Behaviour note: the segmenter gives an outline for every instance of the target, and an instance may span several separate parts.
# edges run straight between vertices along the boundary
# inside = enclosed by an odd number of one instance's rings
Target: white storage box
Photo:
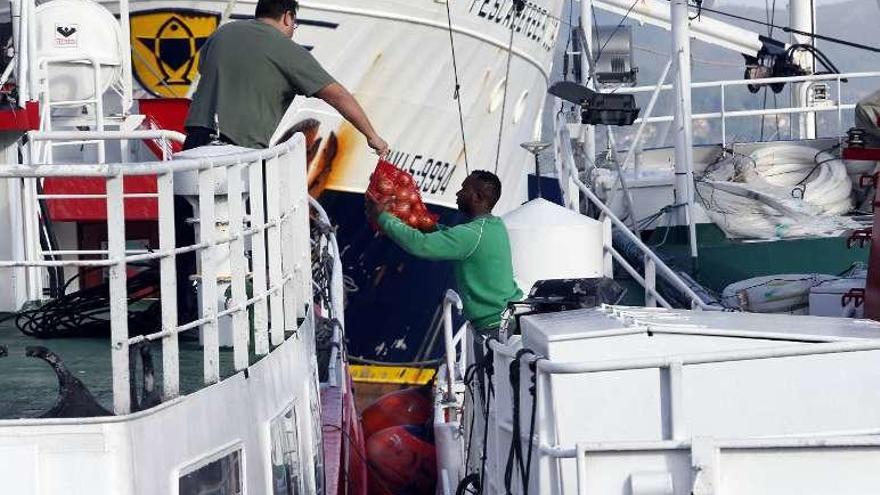
[[[809,314],[815,316],[849,316],[857,318],[863,318],[864,302],[860,300],[857,306],[851,299],[847,304],[843,304],[843,297],[852,289],[864,289],[866,280],[862,278],[845,278],[821,283],[811,289],[809,299]]]

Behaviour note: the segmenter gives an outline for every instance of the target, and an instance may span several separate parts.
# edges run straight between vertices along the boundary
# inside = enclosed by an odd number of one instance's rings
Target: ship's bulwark
[[[430,337],[431,322],[446,289],[453,286],[452,270],[449,262],[435,262],[418,259],[406,253],[383,236],[372,231],[364,216],[364,198],[362,194],[325,190],[319,199],[332,219],[338,222],[337,236],[342,256],[344,273],[351,278],[356,290],[346,292],[346,334],[349,355],[388,362],[409,362],[416,358],[424,340]],[[455,210],[429,205],[430,210],[441,215],[441,223],[455,224],[461,215]],[[443,346],[438,338],[432,357],[439,356]]]

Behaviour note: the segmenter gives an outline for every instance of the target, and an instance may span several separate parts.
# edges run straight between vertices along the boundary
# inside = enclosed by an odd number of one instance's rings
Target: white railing
[[[453,327],[452,315],[453,307],[460,313],[462,309],[462,301],[456,292],[450,289],[445,293],[442,305],[443,328],[445,352],[445,363],[438,371],[437,385],[434,390],[433,408],[434,412],[433,424],[438,463],[438,493],[449,495],[455,493],[457,484],[463,476],[466,468],[462,433],[466,372],[468,356],[468,333],[470,326],[466,321],[456,332]]]
[[[456,333],[453,329],[452,310],[454,306],[460,315],[463,306],[459,295],[451,289],[447,289],[442,305],[445,358],[447,389],[447,402],[454,402],[454,383],[460,378],[464,377],[464,367],[467,357],[467,323],[463,324]]]
[[[656,278],[658,274],[687,300],[691,302],[691,309],[712,310],[723,310],[720,305],[707,303],[676,273],[634,233],[613,212],[593,191],[580,180],[571,147],[567,126],[560,125],[557,134],[557,157],[556,161],[560,184],[567,207],[579,212],[578,196],[582,195],[601,212],[599,220],[603,222],[603,239],[604,269],[605,276],[612,278],[614,260],[637,282],[645,289],[645,305],[650,308],[659,305],[665,308],[672,308],[671,304],[657,291]],[[636,246],[643,258],[643,274],[639,273],[613,246],[612,231],[615,227],[631,242]],[[570,191],[577,191],[579,195],[573,195]]]
[[[26,160],[31,165],[52,163],[52,154],[47,152],[54,146],[81,143],[98,143],[98,163],[104,163],[107,141],[118,142],[120,154],[123,163],[127,163],[127,152],[131,141],[152,140],[166,143],[170,141],[183,143],[185,136],[179,132],[167,130],[134,130],[125,132],[115,131],[33,131],[28,133],[28,142]],[[32,178],[27,178],[22,193],[23,230],[26,245],[23,256],[17,259],[31,261],[44,260],[44,256],[75,256],[91,254],[107,254],[106,249],[95,252],[87,252],[82,250],[60,251],[43,251],[38,240],[39,211],[38,200],[79,199],[107,199],[107,194],[37,194],[36,181]],[[27,299],[36,300],[42,297],[42,280],[37,269],[30,267],[27,271]],[[156,193],[127,193],[122,196],[126,199],[146,199],[159,198]],[[160,146],[163,150],[163,162],[171,158],[166,152],[170,150],[170,146]],[[136,254],[127,250],[126,254]]]
[[[696,113],[692,115],[692,120],[721,120],[721,144],[726,147],[728,143],[727,129],[728,119],[735,118],[776,116],[787,115],[801,115],[810,113],[837,112],[837,136],[843,135],[846,130],[843,124],[843,111],[855,109],[855,102],[844,103],[845,82],[858,79],[875,78],[880,79],[880,71],[863,72],[754,79],[750,80],[729,80],[692,83],[691,90],[717,89],[720,109],[712,112]],[[728,88],[752,85],[764,85],[786,83],[815,83],[818,82],[830,82],[836,85],[836,99],[820,106],[812,106],[773,108],[757,110],[728,110],[727,105]],[[656,86],[641,86],[630,88],[618,88],[613,92],[621,94],[641,94],[655,91]],[[654,124],[674,121],[674,115],[666,115],[636,119],[635,124],[645,123]],[[664,84],[660,86],[660,91],[670,91],[675,88],[670,84]]]
[[[237,372],[249,366],[248,350],[250,337],[248,311],[254,311],[254,351],[259,357],[285,341],[285,332],[298,330],[297,318],[305,315],[311,300],[311,273],[308,195],[305,174],[296,172],[305,170],[305,143],[301,134],[285,143],[266,150],[167,162],[116,164],[34,165],[0,164],[0,179],[13,180],[29,201],[36,201],[35,181],[51,177],[87,177],[103,179],[106,185],[108,247],[105,260],[46,260],[29,256],[25,259],[0,260],[0,269],[24,269],[32,274],[28,281],[42,278],[41,269],[54,266],[101,267],[109,268],[113,410],[117,415],[131,412],[129,364],[129,345],[161,340],[163,360],[163,399],[172,399],[180,394],[178,334],[199,328],[203,344],[203,381],[207,386],[220,380],[218,323],[222,319],[231,318],[234,368]],[[159,247],[156,251],[138,254],[126,251],[126,237],[124,177],[156,176],[158,189]],[[153,333],[130,338],[128,328],[127,264],[149,261],[159,261],[162,327]],[[178,323],[177,306],[176,255],[197,252],[200,259],[201,311],[198,319],[183,326]],[[192,196],[198,200],[199,242],[190,246],[176,247],[174,199],[176,177],[183,172],[198,176]],[[231,293],[226,309],[218,308],[218,276],[224,251],[228,250]],[[13,234],[18,242],[27,243],[31,253],[38,253],[38,229],[32,228]],[[136,139],[161,137],[157,134],[119,132],[103,138]],[[228,218],[218,218],[215,194],[228,198]],[[261,200],[250,201],[247,213],[244,199],[265,197],[266,211]],[[250,277],[253,286],[252,297],[247,296],[246,283]],[[245,250],[250,243],[251,265],[249,270]],[[225,181],[226,191],[217,189]],[[217,229],[228,226],[228,232]]]
[[[851,432],[821,433],[799,436],[745,438],[690,438],[687,433],[683,380],[685,367],[717,363],[725,363],[845,353],[880,351],[880,341],[866,341],[826,342],[803,345],[782,345],[772,348],[711,352],[652,358],[637,358],[612,361],[572,362],[556,362],[537,355],[524,358],[536,370],[534,400],[537,401],[535,424],[538,425],[533,440],[539,457],[558,459],[576,458],[578,495],[587,495],[586,484],[587,461],[589,454],[691,450],[695,469],[703,472],[693,480],[695,485],[705,482],[704,476],[718,471],[712,456],[701,455],[707,448],[716,452],[720,449],[779,449],[802,448],[865,447],[880,447],[880,429]],[[554,443],[553,412],[548,409],[549,404],[560,403],[552,398],[551,378],[555,375],[591,374],[645,369],[656,369],[667,374],[669,378],[668,398],[662,401],[670,419],[670,428],[666,439],[653,441],[634,441],[579,443],[565,445]],[[497,356],[502,356],[504,366],[517,357],[518,349],[497,341],[489,341],[488,345]],[[515,434],[510,424],[496,419],[497,426]],[[645,331],[663,333],[664,329],[644,327]],[[525,443],[530,440],[525,432],[519,432]],[[605,310],[611,312],[617,311],[606,305]]]

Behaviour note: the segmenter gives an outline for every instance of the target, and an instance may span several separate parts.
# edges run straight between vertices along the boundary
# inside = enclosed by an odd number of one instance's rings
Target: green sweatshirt
[[[499,326],[501,315],[509,302],[521,299],[523,294],[514,282],[509,237],[501,218],[489,215],[475,218],[470,222],[449,228],[441,227],[437,232],[425,233],[410,227],[389,212],[383,212],[378,218],[378,223],[384,233],[407,252],[417,257],[433,260],[453,260],[454,275],[462,301],[464,315],[478,331]]]

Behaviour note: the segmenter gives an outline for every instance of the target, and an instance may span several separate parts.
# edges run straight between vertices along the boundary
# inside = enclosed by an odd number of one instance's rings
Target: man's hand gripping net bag
[[[386,160],[380,160],[371,176],[370,182],[366,194],[370,199],[380,204],[391,202],[389,211],[410,226],[426,232],[433,231],[440,216],[429,211],[423,201],[417,186],[411,174],[397,168]],[[374,230],[378,230],[377,225],[372,225]]]

